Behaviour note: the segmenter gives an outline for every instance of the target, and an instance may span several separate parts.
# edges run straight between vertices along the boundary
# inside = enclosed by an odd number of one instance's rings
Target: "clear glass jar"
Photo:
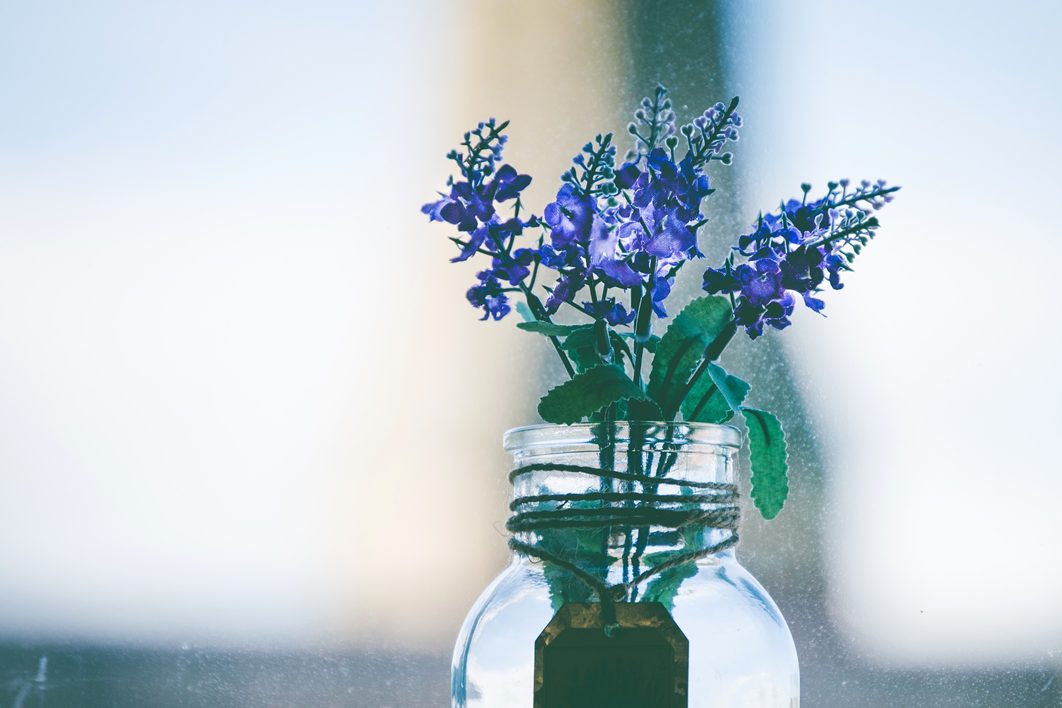
[[[731,546],[639,581],[620,602],[661,602],[688,641],[688,682],[685,701],[674,702],[694,708],[791,707],[799,705],[799,670],[793,639],[779,610],[762,586],[741,566]],[[644,486],[622,475],[635,475],[733,490],[729,503],[734,505],[734,458],[740,444],[740,431],[728,426],[682,423],[620,423],[609,424],[543,425],[513,429],[505,435],[505,448],[514,456],[513,497],[632,491],[666,494],[658,484]],[[565,603],[596,603],[597,597],[587,584],[555,564],[516,552],[509,566],[487,587],[466,618],[455,647],[452,671],[452,706],[475,708],[537,708],[545,703],[536,700],[536,641]],[[517,541],[542,544],[612,585],[632,580],[656,558],[726,545],[730,529],[702,527],[692,534],[654,526],[637,528],[621,525],[595,530],[551,529],[516,533]],[[589,475],[575,470],[583,468],[620,472],[619,479]],[[606,507],[612,502],[600,501],[595,506]]]

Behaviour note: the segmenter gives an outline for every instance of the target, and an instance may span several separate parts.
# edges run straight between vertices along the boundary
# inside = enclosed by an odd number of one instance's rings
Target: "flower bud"
[[[635,341],[641,344],[645,344],[652,336],[651,318],[653,313],[652,288],[647,288],[639,306],[637,317],[635,324]]]
[[[604,319],[597,319],[594,324],[595,342],[595,350],[598,355],[604,362],[608,362],[612,360],[613,351],[611,341],[610,330],[607,323]]]

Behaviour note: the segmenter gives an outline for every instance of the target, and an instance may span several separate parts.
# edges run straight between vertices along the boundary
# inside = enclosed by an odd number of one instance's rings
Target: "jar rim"
[[[659,443],[678,444],[685,448],[702,446],[713,447],[740,448],[742,435],[740,430],[731,425],[690,422],[647,421],[643,422],[615,421],[611,438],[613,443],[621,445],[630,441],[633,430],[641,443]],[[503,447],[508,452],[531,448],[569,447],[598,444],[598,435],[595,431],[602,423],[552,424],[547,423],[516,427],[505,432],[503,436]]]

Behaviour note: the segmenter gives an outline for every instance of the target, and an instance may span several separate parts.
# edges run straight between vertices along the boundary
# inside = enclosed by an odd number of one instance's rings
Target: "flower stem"
[[[523,290],[527,304],[537,319],[549,323],[551,319],[539,299],[530,290],[527,286],[521,283],[520,288]],[[568,357],[561,346],[557,337],[553,336],[548,336],[562,363],[570,379],[575,376],[575,371]]]
[[[899,186],[883,187],[871,190],[866,192],[853,194],[851,197],[843,196],[841,200],[824,205],[823,209],[828,208],[839,208],[845,206],[855,206],[861,201],[869,201],[879,197],[893,193],[899,190]]]
[[[640,387],[642,384],[642,364],[645,348],[643,344],[636,341],[635,344],[635,359],[633,363],[635,377],[634,378],[635,383]]]
[[[701,361],[690,377],[677,401],[679,408],[682,402],[694,387],[699,379],[707,370],[710,364],[715,361],[730,342],[736,333],[737,329],[735,324],[732,320],[715,339],[706,347]]]

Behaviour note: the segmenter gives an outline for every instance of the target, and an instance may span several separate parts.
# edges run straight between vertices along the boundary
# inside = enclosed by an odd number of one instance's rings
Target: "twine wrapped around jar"
[[[625,597],[636,586],[647,579],[671,569],[730,548],[737,544],[740,510],[737,504],[738,490],[734,484],[653,477],[597,467],[552,463],[534,463],[515,468],[508,476],[511,482],[523,475],[539,472],[577,473],[599,478],[639,483],[645,491],[599,492],[529,495],[516,497],[510,504],[512,514],[505,525],[510,532],[535,534],[554,529],[607,529],[611,527],[654,527],[677,531],[723,530],[727,532],[723,539],[715,543],[675,554],[625,582],[609,584],[564,557],[537,544],[510,538],[509,545],[513,551],[560,566],[590,587],[599,598],[606,627],[615,624],[615,602]],[[659,494],[655,491],[658,486],[676,487],[678,493]],[[573,506],[581,502],[599,502],[601,506],[585,508]],[[551,508],[544,508],[543,504],[557,504]]]

